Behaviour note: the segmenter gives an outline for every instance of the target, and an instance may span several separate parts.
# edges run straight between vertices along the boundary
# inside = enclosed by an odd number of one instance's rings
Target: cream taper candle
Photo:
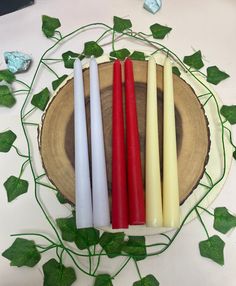
[[[150,57],[148,64],[147,92],[146,122],[146,180],[145,178],[146,186],[146,225],[148,226],[155,227],[162,226],[162,199],[161,190],[160,167],[159,149],[158,128],[157,93],[156,70],[156,63],[154,58]]]
[[[88,148],[87,135],[86,118],[84,96],[84,92],[82,70],[82,66],[80,60],[76,60],[74,64],[74,120],[75,154],[75,196],[76,200],[75,204],[76,212],[76,222],[77,228],[81,228],[90,227],[93,225],[92,208],[91,194],[90,173],[89,167]]]
[[[169,59],[170,58],[166,58],[164,65],[164,96],[163,94],[164,102],[164,120],[163,157],[163,220],[164,226],[169,227],[178,227],[180,222],[179,209],[179,193],[178,180],[177,157],[176,139],[175,116],[174,99],[173,82],[172,65]]]
[[[100,96],[100,92],[98,71],[98,67],[95,58],[91,58],[90,63],[90,111],[91,133],[92,162],[92,184],[93,206],[93,218],[94,226],[106,226],[110,224],[110,215],[109,208],[108,191],[107,180],[106,167],[105,156],[102,118]]]

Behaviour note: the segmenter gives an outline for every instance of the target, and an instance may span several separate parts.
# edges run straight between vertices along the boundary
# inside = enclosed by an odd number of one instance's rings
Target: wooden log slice
[[[74,150],[73,79],[70,79],[61,87],[50,103],[43,117],[40,138],[40,149],[43,163],[46,172],[50,180],[67,199],[74,204],[75,201]],[[187,199],[197,185],[203,174],[207,163],[210,144],[208,124],[204,111],[192,88],[183,80],[174,74],[174,93],[176,120],[179,182],[180,200],[181,203]],[[102,112],[104,132],[105,146],[109,191],[111,191],[112,149],[112,72],[112,63],[108,62],[99,65],[99,72]],[[146,98],[147,62],[141,61],[134,61],[134,69],[136,100],[141,150],[142,170],[144,176],[145,150]],[[163,66],[157,65],[157,82],[158,112],[160,150],[161,166],[162,165],[163,100]],[[85,68],[83,72],[86,103],[86,110],[89,146],[90,144],[90,119],[89,96],[89,70]]]

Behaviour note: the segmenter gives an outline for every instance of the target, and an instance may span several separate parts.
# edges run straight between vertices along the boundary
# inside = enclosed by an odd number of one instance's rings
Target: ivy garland
[[[224,234],[236,226],[236,218],[224,207],[217,207],[213,213],[201,207],[201,203],[216,185],[224,178],[226,161],[224,136],[225,132],[229,132],[229,138],[234,150],[233,155],[236,160],[236,147],[233,143],[230,129],[224,125],[227,121],[232,124],[236,124],[236,105],[224,106],[220,109],[214,94],[196,75],[196,72],[204,76],[209,83],[216,84],[230,76],[215,66],[207,67],[207,76],[199,70],[204,66],[200,50],[191,55],[184,57],[183,61],[173,52],[156,40],[164,38],[173,29],[156,23],[149,27],[152,34],[137,33],[132,30],[132,24],[130,20],[117,17],[113,18],[114,25],[111,27],[103,23],[94,23],[83,26],[64,36],[58,29],[61,25],[59,19],[42,15],[42,30],[45,36],[54,40],[53,45],[44,52],[39,62],[30,85],[16,78],[14,74],[7,70],[0,71],[0,80],[8,83],[0,85],[0,106],[11,108],[16,102],[15,94],[26,93],[26,97],[20,111],[21,124],[27,145],[27,154],[22,154],[18,148],[14,145],[17,135],[10,130],[0,133],[0,152],[8,152],[13,148],[23,161],[20,171],[18,176],[11,176],[5,181],[4,185],[9,203],[28,191],[28,181],[22,178],[26,167],[30,168],[34,183],[34,195],[37,203],[56,236],[55,240],[41,233],[23,233],[11,235],[17,237],[11,246],[3,252],[2,256],[11,261],[10,265],[20,267],[24,266],[33,267],[39,262],[43,253],[54,249],[57,259],[52,258],[42,266],[44,277],[44,286],[53,286],[57,285],[70,286],[77,278],[74,268],[64,266],[64,256],[67,255],[78,269],[84,274],[94,278],[93,286],[111,286],[116,276],[120,274],[127,264],[133,261],[140,279],[132,284],[135,286],[158,286],[160,282],[151,274],[144,277],[140,273],[138,262],[150,256],[159,255],[168,249],[179,233],[190,215],[195,211],[206,233],[207,239],[198,243],[201,256],[211,259],[220,265],[224,265],[224,242],[217,234],[210,237],[200,214],[200,210],[206,212],[214,218],[213,228]],[[53,221],[39,198],[38,189],[40,185],[54,190],[59,201],[63,204],[68,203],[54,186],[42,182],[41,179],[47,174],[36,175],[36,171],[32,162],[32,148],[26,126],[31,125],[38,127],[37,123],[27,121],[27,117],[37,109],[44,110],[50,98],[50,90],[46,87],[36,94],[32,95],[32,89],[35,83],[39,69],[43,65],[57,77],[52,83],[53,91],[66,79],[67,75],[58,76],[56,72],[50,67],[50,63],[57,61],[63,61],[65,68],[72,69],[76,58],[82,59],[93,56],[98,57],[104,53],[101,42],[108,35],[112,35],[112,50],[110,54],[111,59],[117,58],[123,60],[127,57],[136,60],[144,60],[148,57],[142,51],[135,51],[131,54],[127,48],[115,50],[116,37],[127,37],[146,44],[154,49],[153,54],[161,51],[167,54],[180,65],[183,72],[187,72],[205,88],[207,92],[198,97],[206,98],[204,105],[210,100],[214,100],[221,125],[222,137],[221,143],[224,154],[224,160],[223,172],[220,178],[214,182],[209,174],[204,172],[209,184],[203,185],[206,189],[205,194],[187,214],[180,227],[171,237],[163,233],[159,234],[165,241],[149,245],[145,243],[145,236],[132,236],[126,237],[123,232],[110,233],[105,231],[101,234],[99,230],[92,228],[76,229],[74,210],[69,218],[59,218]],[[57,59],[48,58],[47,54],[71,37],[86,31],[86,28],[102,27],[104,31],[96,41],[89,41],[84,44],[84,50],[80,53],[69,51],[63,53],[61,58]],[[101,259],[104,255],[110,258],[123,257],[123,265],[112,275],[108,273],[98,274]],[[37,244],[34,240],[22,238],[27,236],[44,239],[46,245]],[[24,88],[13,91],[10,86],[15,81]],[[80,262],[81,257],[88,259],[88,271]],[[176,65],[173,69],[174,74],[180,75],[181,71]],[[32,108],[26,112],[29,100],[31,100]],[[66,242],[74,243],[78,250],[71,247]],[[159,248],[155,251],[148,251],[155,247]]]

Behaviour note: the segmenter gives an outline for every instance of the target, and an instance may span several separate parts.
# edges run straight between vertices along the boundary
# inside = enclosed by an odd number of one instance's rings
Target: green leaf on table
[[[17,137],[15,133],[10,130],[0,133],[0,152],[5,152],[5,153],[9,151],[11,148],[13,144]]]
[[[147,256],[145,242],[145,237],[143,236],[129,236],[129,240],[125,242],[124,246],[123,246],[122,250],[134,258],[136,261],[145,259]]]
[[[220,113],[228,120],[230,124],[236,124],[236,105],[232,105],[230,106],[223,105],[220,110]]]
[[[151,24],[150,29],[152,33],[153,38],[158,39],[164,39],[167,34],[172,30],[172,28],[158,24],[159,23],[156,23],[152,25]]]
[[[116,16],[114,16],[113,19],[114,26],[113,27],[114,31],[121,33],[126,30],[132,27],[132,24],[130,20],[128,19],[123,19]]]
[[[130,55],[130,59],[135,60],[139,60],[144,61],[145,59],[145,54],[142,52],[138,51],[135,51]]]
[[[71,267],[66,267],[62,264],[58,262],[54,259],[52,258],[47,262],[43,265],[44,281],[44,286],[69,286],[73,284],[76,280],[76,275],[75,270]]]
[[[181,73],[178,67],[174,66],[173,68],[172,66],[172,71],[175,75],[180,76],[181,74]]]
[[[7,85],[4,85],[0,86],[0,106],[11,107],[16,103],[16,100],[11,91]]]
[[[16,238],[12,245],[6,250],[2,253],[2,256],[10,260],[11,261],[10,265],[13,266],[17,266],[19,267],[24,266],[33,267],[38,263],[41,258],[40,254],[37,249],[35,244],[34,241],[28,240],[21,238]]]
[[[0,73],[0,81],[4,80],[5,81],[8,83],[12,83],[15,79],[15,75],[10,71],[7,69],[5,70],[1,70]]]
[[[84,57],[84,56],[78,53],[72,52],[73,51],[68,51],[62,54],[62,58],[64,63],[65,68],[73,69],[75,60],[78,59],[82,60]]]
[[[94,228],[91,227],[87,228],[82,228],[77,230],[75,241],[76,246],[81,250],[83,250],[88,248],[91,246],[98,244],[100,235],[99,230],[98,230]]]
[[[54,18],[46,15],[42,15],[42,29],[43,33],[49,38],[54,36],[55,30],[61,26],[61,24],[58,18]]]
[[[4,183],[4,186],[6,190],[8,199],[8,202],[10,202],[12,201],[19,196],[27,192],[28,190],[28,181],[24,180],[14,176],[10,176]]]
[[[214,228],[218,231],[224,234],[225,234],[231,229],[235,227],[236,227],[236,216],[231,215],[225,207],[219,207],[214,209]]]
[[[60,218],[56,219],[56,223],[60,230],[62,234],[62,239],[66,241],[73,242],[75,241],[76,237],[76,232],[77,232],[75,219],[74,217],[70,217],[68,218]]]
[[[94,286],[110,286],[114,285],[112,283],[112,279],[110,275],[108,274],[99,274],[98,276],[97,274],[95,281]]]
[[[81,250],[89,248],[91,246],[96,245],[99,241],[99,232],[97,229],[91,228],[85,228],[77,229],[76,224],[75,217],[73,216],[74,217],[64,218],[60,218],[56,219],[56,222],[62,234],[62,236],[63,240],[71,242],[75,242],[76,246]]]
[[[49,92],[48,88],[44,88],[43,90],[38,93],[33,95],[33,97],[31,101],[31,104],[43,111],[45,110],[43,109],[45,109],[48,102],[50,98],[50,90]]]
[[[122,49],[110,52],[110,55],[111,59],[117,58],[116,59],[124,60],[130,55],[130,51],[128,49],[124,48]]]
[[[185,64],[191,67],[196,69],[197,70],[201,69],[204,65],[203,61],[202,60],[202,55],[200,50],[191,55],[187,56],[185,56],[183,61],[184,61]]]
[[[208,239],[199,243],[199,247],[201,256],[208,258],[221,265],[224,265],[224,248],[225,244],[223,240],[217,235],[214,235]]]
[[[114,233],[104,232],[100,238],[99,243],[105,251],[108,257],[111,258],[118,256],[121,254],[122,249],[124,242],[125,235],[124,232],[120,232]]]
[[[217,66],[212,66],[207,68],[207,81],[211,83],[216,85],[222,81],[229,77],[230,76],[226,73],[220,70],[219,70]]]
[[[69,202],[68,201],[61,193],[61,192],[58,191],[56,195],[56,196],[58,200],[61,204],[65,204]]]
[[[94,41],[89,41],[84,44],[84,49],[83,53],[86,57],[90,57],[93,56],[97,58],[98,57],[102,55],[103,54],[103,50],[99,44],[98,44]]]
[[[233,153],[233,157],[236,161],[236,149]]]
[[[52,82],[52,86],[53,90],[56,90],[59,85],[69,76],[65,74],[64,75],[60,77]]]
[[[133,286],[159,286],[159,282],[157,280],[153,275],[150,274],[146,276],[140,280],[133,283]]]

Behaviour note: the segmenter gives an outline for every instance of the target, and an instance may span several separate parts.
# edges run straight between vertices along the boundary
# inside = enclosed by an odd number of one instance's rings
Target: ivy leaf
[[[145,59],[145,54],[143,52],[135,51],[130,55],[130,58],[133,60],[139,60],[144,61]]]
[[[145,237],[143,236],[129,236],[129,240],[126,242],[125,243],[122,250],[132,256],[136,261],[145,259],[147,255],[146,250],[145,241]]]
[[[11,107],[16,103],[16,100],[14,96],[13,96],[11,91],[7,85],[4,85],[0,86],[0,106]]]
[[[77,232],[75,219],[74,217],[70,217],[68,218],[60,218],[56,219],[56,222],[62,234],[62,236],[63,240],[71,242],[74,242],[76,237],[76,230]]]
[[[151,33],[152,31],[153,38],[158,39],[164,39],[167,34],[172,30],[172,28],[165,26],[163,26],[157,23],[156,23],[150,26]]]
[[[197,70],[201,69],[204,65],[203,61],[202,60],[202,55],[200,50],[198,51],[193,54],[189,56],[185,56],[183,61],[184,61],[185,64],[191,67],[196,69]]]
[[[233,153],[233,157],[236,161],[236,149]]]
[[[15,133],[10,130],[0,133],[0,152],[5,152],[5,153],[9,151],[11,148],[13,144],[17,137]]]
[[[4,80],[5,81],[8,83],[12,83],[15,79],[15,75],[10,71],[7,69],[5,70],[1,70],[0,73],[0,81]]]
[[[13,201],[14,199],[23,194],[27,192],[28,190],[28,182],[25,180],[23,180],[14,176],[11,176],[5,181],[4,186],[5,188],[7,193],[8,201],[9,202]]]
[[[178,76],[182,75],[181,74],[181,73],[178,67],[174,66],[173,68],[172,66],[172,72]]]
[[[44,286],[69,286],[73,284],[76,280],[76,275],[74,269],[71,267],[66,267],[62,264],[61,264],[54,259],[51,259],[43,265],[44,281]]]
[[[214,228],[218,231],[224,234],[225,234],[231,229],[236,226],[236,217],[232,215],[228,212],[227,208],[223,207],[219,207],[214,209]]]
[[[103,50],[100,45],[99,45],[94,41],[89,41],[91,42],[86,42],[84,45],[84,49],[83,53],[86,57],[90,57],[93,56],[97,58],[98,57],[102,55],[103,54]]]
[[[121,252],[124,242],[124,238],[125,236],[124,232],[120,232],[114,233],[104,232],[100,238],[99,244],[100,244],[105,251],[108,257],[111,258],[118,256],[122,253]]]
[[[228,120],[230,124],[236,124],[236,105],[232,105],[230,106],[223,105],[220,110],[220,113]]]
[[[122,49],[110,52],[110,57],[112,58],[116,58],[121,60],[125,60],[130,54],[130,51],[128,49],[124,48],[125,49]]]
[[[60,77],[52,82],[52,86],[53,90],[56,90],[59,85],[66,79],[68,75],[64,74],[64,75]]]
[[[207,68],[207,81],[211,83],[216,85],[222,81],[229,77],[230,76],[226,73],[220,70],[219,70],[217,66],[212,66]]]
[[[96,276],[96,280],[95,281],[94,286],[113,286],[112,281],[112,279],[110,275],[108,274],[100,274]]]
[[[159,282],[157,280],[153,275],[150,274],[146,276],[140,280],[133,283],[133,286],[159,286]]]
[[[42,91],[34,95],[31,101],[31,104],[43,111],[45,110],[43,109],[45,109],[50,97],[50,93],[48,89],[49,88],[44,88]]]
[[[93,245],[96,245],[99,241],[99,232],[97,229],[89,227],[90,228],[82,228],[77,230],[75,241],[76,246],[81,250],[87,249],[88,248]]]
[[[91,228],[87,228],[77,229],[76,224],[75,217],[73,216],[74,217],[64,218],[60,218],[56,219],[56,222],[62,234],[62,236],[63,240],[71,242],[75,242],[76,246],[81,250],[86,249],[93,245],[96,245],[99,241],[99,232],[97,229]]]
[[[21,238],[16,238],[12,245],[6,250],[2,253],[2,256],[10,260],[11,261],[10,265],[13,266],[19,266],[17,267],[25,266],[32,267],[36,265],[39,261],[41,258],[40,254],[37,249],[35,245],[34,241],[28,240]]]
[[[85,57],[83,56],[78,53],[72,52],[73,51],[68,51],[62,54],[62,58],[64,63],[65,68],[73,69],[72,68],[74,67],[74,63],[77,58],[79,58],[81,60]]]
[[[42,17],[42,30],[46,37],[51,38],[49,37],[53,37],[55,30],[61,26],[61,24],[58,18],[48,17],[50,16],[44,15]]]
[[[68,203],[68,200],[58,191],[56,195],[56,196],[58,200],[61,204],[65,204]]]
[[[116,16],[114,16],[113,21],[114,25],[113,27],[114,31],[117,31],[115,32],[121,33],[126,30],[132,27],[132,24],[130,20],[128,19],[123,19]]]
[[[225,244],[223,240],[217,235],[214,235],[208,239],[199,243],[199,247],[201,256],[208,258],[221,265],[224,265],[224,252],[223,254]]]

